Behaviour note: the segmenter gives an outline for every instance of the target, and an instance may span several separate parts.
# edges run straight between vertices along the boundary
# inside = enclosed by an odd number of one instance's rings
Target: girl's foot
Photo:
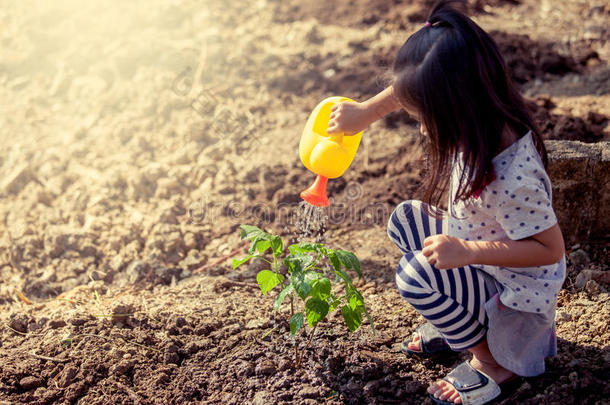
[[[475,369],[483,372],[493,379],[498,385],[515,377],[516,375],[512,372],[500,366],[494,361],[480,361],[475,355],[470,362],[470,365]],[[456,388],[450,383],[444,380],[439,380],[431,385],[428,389],[428,393],[441,400],[458,404],[463,403]],[[415,338],[413,343],[415,344]]]
[[[421,351],[421,347],[420,340],[421,338],[419,334],[415,334],[413,339],[410,343],[409,341],[408,347],[410,350],[417,351]]]

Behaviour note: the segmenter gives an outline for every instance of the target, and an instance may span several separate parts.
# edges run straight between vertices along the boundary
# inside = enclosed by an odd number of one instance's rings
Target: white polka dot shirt
[[[472,241],[492,241],[508,238],[515,240],[526,238],[548,229],[558,222],[552,207],[552,193],[551,184],[535,146],[534,147],[531,131],[492,159],[496,179],[488,184],[477,198],[471,198],[467,201],[453,201],[459,182],[461,165],[456,164],[452,173],[449,206],[453,216],[449,216],[449,235]],[[566,267],[565,257],[559,262],[552,265],[524,268],[516,268],[473,264],[493,276],[504,288],[500,296],[502,303],[511,308],[522,311],[547,314],[555,308],[557,294],[565,278]]]

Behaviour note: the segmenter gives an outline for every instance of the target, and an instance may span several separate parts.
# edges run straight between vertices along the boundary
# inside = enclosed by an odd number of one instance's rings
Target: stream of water
[[[295,227],[296,228],[295,235],[299,242],[306,240],[313,240],[316,242],[323,242],[328,220],[328,216],[325,208],[312,205],[302,200],[297,207]]]

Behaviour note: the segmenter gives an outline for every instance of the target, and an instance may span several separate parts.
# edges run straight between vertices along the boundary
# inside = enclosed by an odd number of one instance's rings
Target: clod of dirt
[[[31,320],[26,314],[12,313],[9,322],[9,326],[13,329],[19,332],[24,333],[28,332],[28,326]]]
[[[65,367],[60,374],[60,375],[58,379],[58,383],[59,387],[64,388],[68,387],[72,382],[76,376],[79,370],[76,366],[70,364]]]
[[[110,374],[119,375],[123,375],[129,373],[134,367],[137,363],[136,360],[132,359],[125,359],[114,365],[110,367],[109,372]]]
[[[569,253],[568,258],[574,269],[578,271],[589,265],[590,261],[589,255],[583,249],[579,249]]]
[[[574,287],[580,289],[584,288],[588,285],[589,281],[593,281],[609,286],[610,284],[610,271],[597,270],[593,270],[585,269],[580,272],[576,277],[574,284]]]
[[[268,360],[264,360],[258,364],[257,365],[255,369],[255,374],[258,375],[269,375],[273,374],[276,370],[276,366],[275,365],[272,361]]]
[[[25,390],[29,390],[37,388],[42,386],[45,385],[45,381],[41,378],[33,376],[28,376],[23,378],[19,381],[19,385]]]
[[[60,319],[53,319],[49,321],[48,324],[51,329],[57,329],[66,326],[66,322],[64,320]]]
[[[609,119],[601,114],[588,114],[586,120],[578,117],[556,114],[551,112],[555,105],[549,96],[538,96],[533,100],[526,100],[526,104],[533,113],[534,120],[538,125],[542,133],[543,139],[572,140],[576,140],[584,142],[598,142],[602,140],[604,136],[604,129],[603,124]]]
[[[587,61],[598,57],[597,53],[589,48],[569,55],[560,54],[558,50],[558,44],[541,42],[532,40],[528,35],[518,34],[511,34],[499,31],[490,31],[490,34],[496,43],[508,66],[514,80],[518,83],[524,83],[538,77],[543,77],[547,75],[561,75],[570,72],[581,72]]]

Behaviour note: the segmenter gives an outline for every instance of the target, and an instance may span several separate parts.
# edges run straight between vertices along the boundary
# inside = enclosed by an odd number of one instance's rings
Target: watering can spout
[[[317,175],[316,179],[311,187],[299,194],[307,202],[316,206],[325,207],[329,205],[326,189],[328,179],[340,177],[347,170],[354,158],[362,137],[362,131],[356,134],[347,136],[343,134],[328,134],[327,130],[332,108],[336,104],[342,102],[354,102],[350,99],[345,97],[330,97],[319,103],[311,114],[304,128],[299,145],[299,153],[301,160],[305,167]]]
[[[313,184],[307,189],[301,192],[300,197],[308,203],[312,205],[322,207],[326,207],[330,204],[327,196],[326,189],[328,178],[320,175],[318,175],[315,180]]]

